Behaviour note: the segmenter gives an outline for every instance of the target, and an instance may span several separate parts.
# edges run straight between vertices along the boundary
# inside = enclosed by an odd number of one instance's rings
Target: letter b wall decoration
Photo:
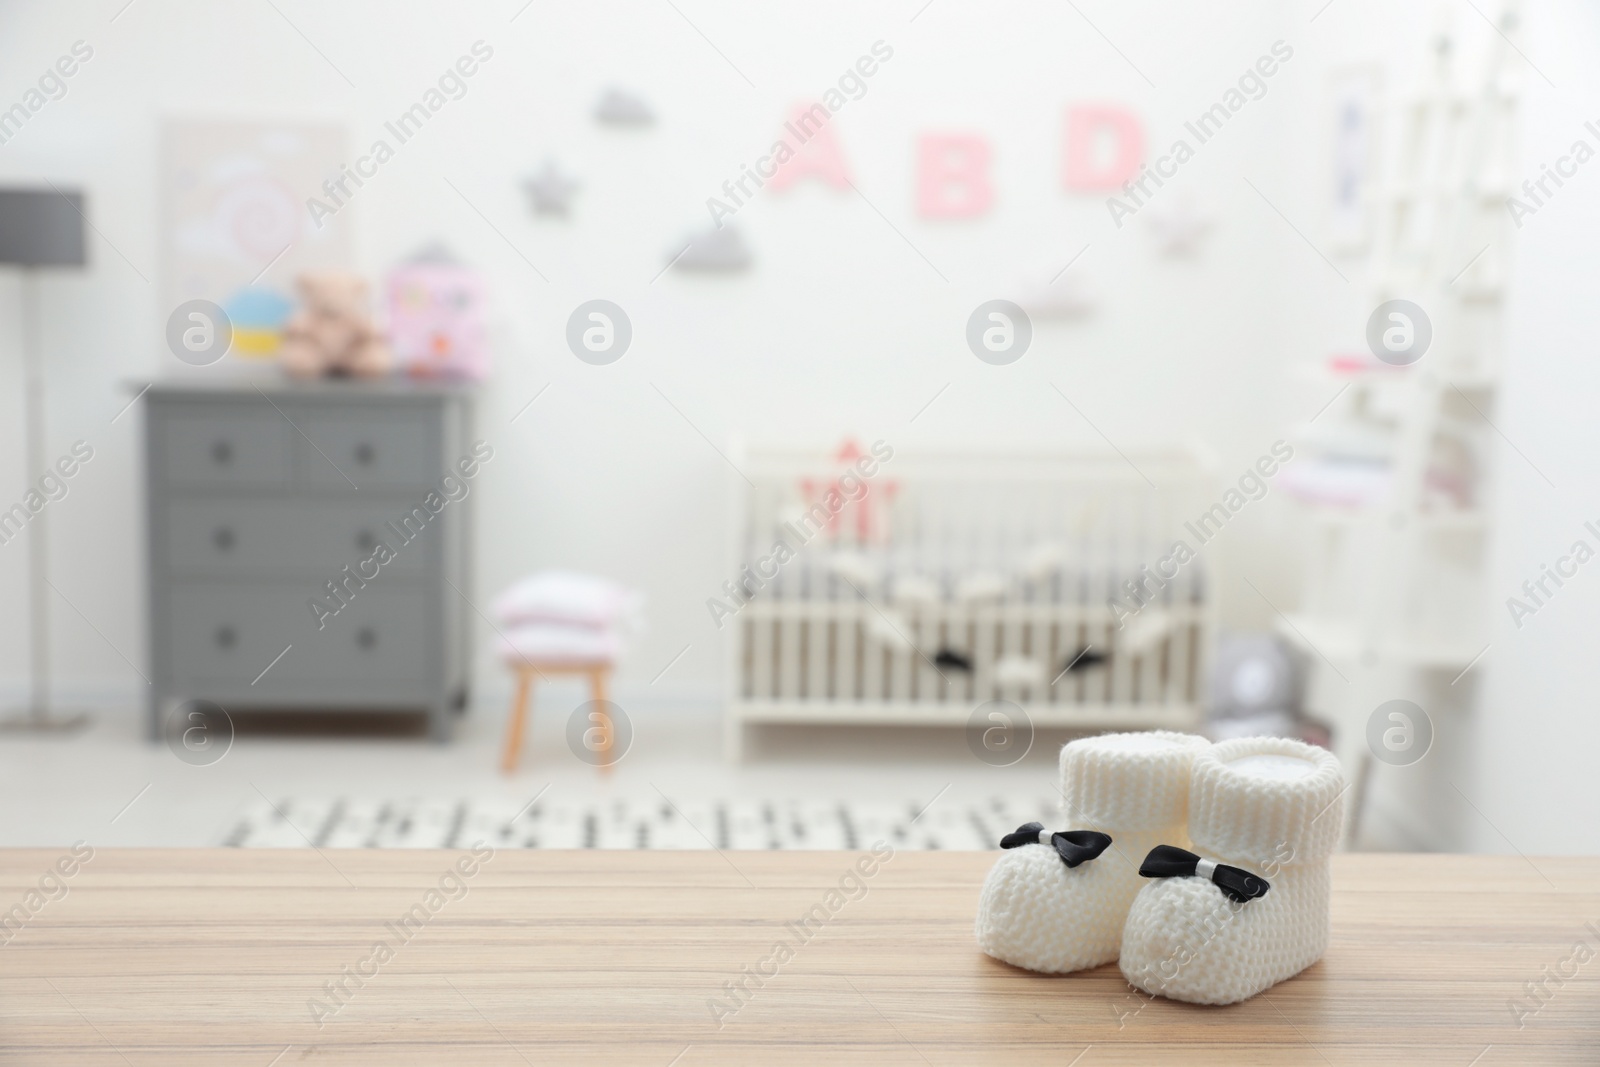
[[[987,139],[973,135],[924,135],[919,138],[917,149],[917,212],[923,218],[968,218],[985,214],[994,199],[989,173],[990,148]]]

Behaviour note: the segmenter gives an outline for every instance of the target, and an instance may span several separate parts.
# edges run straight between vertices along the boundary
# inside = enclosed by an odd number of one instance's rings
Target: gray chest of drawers
[[[466,705],[470,663],[468,611],[470,514],[476,478],[490,450],[470,441],[471,398],[464,390],[396,383],[330,382],[299,386],[285,383],[233,386],[152,385],[145,398],[151,735],[161,736],[164,716],[182,701],[203,700],[231,708],[418,709],[428,712],[432,736],[447,739],[454,713]]]

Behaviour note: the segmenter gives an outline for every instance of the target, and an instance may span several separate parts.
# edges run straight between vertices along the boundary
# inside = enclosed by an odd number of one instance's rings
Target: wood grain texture
[[[381,851],[100,850],[0,948],[0,1063],[98,1065],[634,1064],[657,1067],[715,1064],[1186,1064],[1477,1064],[1600,1064],[1600,858],[1339,855],[1334,862],[1333,943],[1325,959],[1302,975],[1238,1006],[1212,1009],[1149,999],[1129,988],[1113,966],[1069,976],[1033,976],[979,954],[971,932],[979,887],[994,854],[902,852],[879,864],[855,899],[827,898],[862,853],[583,852],[502,851],[483,862],[404,943],[386,925],[420,903],[464,852]],[[23,901],[61,852],[0,851],[0,908]],[[719,1027],[709,1002],[733,1005],[723,986],[770,956],[777,941],[798,947]],[[381,939],[394,954],[345,998],[329,995],[323,985],[368,959]],[[840,907],[802,943],[787,923],[836,901]],[[1552,967],[1576,976],[1546,982],[1542,1007],[1526,991]],[[1516,1025],[1510,1003],[1540,1008]],[[316,1023],[312,998],[339,1010]],[[1582,941],[1595,956],[1578,963],[1572,949]]]

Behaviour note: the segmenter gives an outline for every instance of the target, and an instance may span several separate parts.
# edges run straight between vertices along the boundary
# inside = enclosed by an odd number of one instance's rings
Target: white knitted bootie
[[[1052,828],[1007,835],[1007,848],[991,870],[982,890],[976,924],[977,944],[988,955],[1028,970],[1059,973],[1097,966],[1117,959],[1125,916],[1142,883],[1136,868],[1145,854],[1158,843],[1187,840],[1184,831],[1192,762],[1209,744],[1202,737],[1166,732],[1103,735],[1071,742],[1062,748],[1060,764],[1065,832],[1052,836]],[[1019,836],[1039,843],[1015,844]],[[1107,846],[1094,832],[1111,837]]]
[[[1143,865],[1153,878],[1138,894],[1128,915],[1122,941],[1120,967],[1128,982],[1145,992],[1191,1003],[1228,1004],[1246,999],[1294,975],[1320,959],[1328,945],[1330,884],[1328,859],[1341,837],[1344,783],[1338,760],[1328,751],[1284,738],[1247,738],[1221,742],[1198,756],[1193,764],[1188,828],[1195,855],[1165,848],[1145,858]]]

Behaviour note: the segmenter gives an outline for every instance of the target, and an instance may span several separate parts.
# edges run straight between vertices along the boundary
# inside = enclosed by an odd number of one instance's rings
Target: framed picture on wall
[[[350,212],[312,219],[308,199],[327,199],[323,182],[340,179],[346,156],[345,128],[335,123],[171,117],[164,122],[161,151],[162,241],[162,289],[165,308],[174,308],[188,300],[205,299],[220,305],[232,320],[234,356],[272,358],[278,350],[279,329],[293,307],[294,278],[305,270],[349,267],[352,253]]]
[[[1381,99],[1381,74],[1375,65],[1362,65],[1339,68],[1330,75],[1329,100],[1330,133],[1329,242],[1343,253],[1360,254],[1370,246],[1374,224],[1374,179],[1378,141],[1377,132]]]

